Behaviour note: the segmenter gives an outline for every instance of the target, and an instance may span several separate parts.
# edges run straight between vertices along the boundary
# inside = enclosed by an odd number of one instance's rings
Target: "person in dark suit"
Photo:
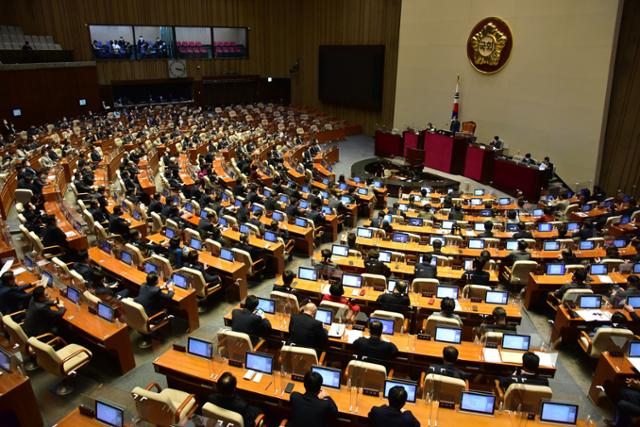
[[[130,236],[129,222],[122,217],[122,210],[120,206],[115,206],[109,220],[109,231],[112,233],[117,234],[123,237],[123,239],[128,240]]]
[[[78,261],[72,265],[72,269],[81,275],[88,284],[91,282],[94,270],[89,263],[89,259],[87,251],[81,251],[78,255]]]
[[[589,221],[585,221],[583,224],[582,229],[577,233],[577,237],[581,240],[587,240],[588,238],[599,237],[599,234],[596,228],[594,223]],[[573,237],[576,237],[575,233]]]
[[[219,378],[217,382],[217,393],[212,394],[207,397],[207,401],[227,410],[240,414],[243,418],[244,426],[251,427],[255,425],[255,420],[261,412],[260,409],[249,404],[243,399],[236,394],[237,380],[233,374],[229,372],[224,372]]]
[[[325,347],[328,340],[328,333],[324,328],[322,323],[314,318],[317,311],[317,306],[310,302],[303,306],[301,313],[292,315],[289,326],[289,342],[301,347],[314,348],[319,354]]]
[[[368,415],[369,424],[373,427],[386,427],[390,426],[399,427],[419,427],[420,423],[410,411],[401,411],[407,400],[407,392],[402,386],[394,386],[389,390],[388,397],[389,404],[376,407],[372,407]]]
[[[0,277],[0,313],[5,314],[10,314],[21,310],[28,304],[31,296],[24,291],[32,286],[29,284],[20,286],[16,286],[14,273],[11,271],[7,271]]]
[[[242,250],[246,252],[250,255],[253,262],[255,262],[259,259],[261,259],[262,254],[259,248],[253,246],[248,243],[248,234],[240,234],[240,240],[236,247],[238,249]]]
[[[365,262],[365,269],[367,273],[374,274],[382,275],[389,279],[391,274],[391,270],[388,266],[378,259],[379,255],[377,251],[371,251],[368,256],[367,260]]]
[[[627,378],[625,381],[625,387],[622,388],[619,393],[619,398],[615,408],[615,415],[613,420],[605,420],[604,423],[606,426],[617,427],[624,427],[633,425],[633,418],[640,416],[640,380],[631,378]]]
[[[161,201],[161,195],[160,193],[156,193],[153,195],[153,199],[149,205],[148,209],[147,210],[147,215],[151,217],[151,213],[153,213],[162,214],[163,206],[162,202]]]
[[[22,327],[27,336],[38,336],[48,332],[52,332],[57,335],[55,332],[59,321],[65,313],[66,309],[58,306],[52,301],[47,298],[45,287],[39,286],[34,289],[32,294]]]
[[[326,220],[324,214],[322,213],[319,205],[313,205],[307,215],[307,217],[313,221],[315,228],[321,227],[325,225],[326,224]]]
[[[259,315],[255,313],[259,302],[258,298],[254,295],[249,295],[245,300],[243,307],[232,311],[231,327],[234,332],[241,332],[249,335],[254,346],[258,343],[259,339],[270,333],[272,328],[269,320],[263,318]]]
[[[493,237],[494,235],[492,229],[493,231],[493,222],[490,220],[488,220],[484,222],[484,232],[479,235],[479,237]]]
[[[526,226],[524,222],[519,222],[518,225],[518,230],[517,232],[513,234],[512,238],[515,239],[529,239],[533,238],[533,236],[531,232],[526,230]]]
[[[523,240],[519,240],[517,244],[517,250],[510,253],[505,257],[504,262],[506,266],[512,266],[516,261],[527,260],[531,260],[531,254],[527,250],[528,246],[527,242]]]
[[[44,221],[45,223],[45,228],[43,236],[42,241],[45,247],[54,246],[59,246],[65,250],[65,251],[69,249],[69,246],[66,238],[66,234],[56,225],[56,216],[47,216]]]
[[[144,307],[146,314],[150,317],[162,311],[167,303],[168,303],[173,299],[174,292],[170,286],[163,285],[162,287],[158,287],[158,277],[155,273],[147,274],[146,283],[140,287],[139,295],[133,300]],[[161,292],[165,289],[169,290],[167,293]]]
[[[405,282],[398,282],[395,287],[392,293],[384,293],[378,296],[377,301],[383,310],[403,313],[410,305],[410,299],[406,294],[407,288]]]
[[[505,392],[509,385],[515,383],[548,386],[549,384],[548,379],[541,376],[538,371],[540,359],[539,356],[532,352],[525,352],[522,357],[522,367],[517,369],[510,377],[504,377],[500,378],[500,385]]]
[[[572,278],[572,282],[567,284],[562,285],[559,289],[554,292],[554,296],[560,300],[561,300],[566,292],[570,289],[585,289],[589,287],[585,282],[587,278],[587,273],[586,269],[577,269],[573,274]]]
[[[353,350],[359,359],[369,361],[373,363],[380,363],[384,364],[395,357],[398,352],[396,345],[390,342],[384,341],[381,338],[383,327],[382,323],[376,320],[375,320],[369,324],[370,338],[362,337],[356,339],[353,344]]]
[[[464,276],[467,284],[473,284],[489,286],[490,284],[490,273],[484,270],[484,263],[478,258],[473,259],[473,269],[465,271]]]
[[[443,349],[443,364],[434,364],[429,367],[429,373],[432,373],[460,379],[467,379],[471,376],[469,374],[455,367],[455,364],[458,358],[458,350],[453,346],[448,346]]]
[[[338,407],[328,394],[321,390],[323,379],[321,375],[316,372],[308,371],[304,378],[305,393],[293,392],[290,397],[291,409],[291,416],[289,419],[288,425],[292,427],[324,427],[332,425],[338,414]]]
[[[200,218],[197,228],[200,234],[203,239],[208,237],[215,227],[214,224],[215,220],[215,216],[213,213],[209,213],[205,218]]]
[[[508,322],[506,310],[502,307],[495,307],[492,312],[492,314],[486,323],[481,324],[480,326],[474,329],[476,338],[480,340],[485,336],[486,332],[495,331],[509,331],[516,332],[516,325]]]
[[[428,254],[422,254],[421,258],[421,262],[417,263],[415,267],[415,278],[426,278],[435,279],[437,275],[437,266],[431,264],[433,258],[432,255],[427,253]]]
[[[460,221],[464,219],[464,214],[459,204],[455,204],[452,208],[449,213],[448,218],[450,220],[460,220]]]
[[[282,280],[283,284],[281,285],[274,284],[272,291],[275,291],[295,294],[294,290],[291,285],[296,277],[296,274],[290,270],[285,270],[282,276]]]

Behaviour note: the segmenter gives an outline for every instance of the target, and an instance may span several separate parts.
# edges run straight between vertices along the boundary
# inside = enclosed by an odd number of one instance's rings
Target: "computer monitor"
[[[368,193],[368,189],[364,188],[358,188],[357,193],[360,195],[367,195]]]
[[[579,245],[579,249],[582,250],[591,250],[595,248],[595,243],[596,242],[587,240],[585,241],[580,241]]]
[[[385,380],[384,393],[384,397],[388,398],[389,393],[390,389],[396,386],[400,386],[404,388],[407,394],[407,402],[414,403],[416,402],[417,388],[417,383],[409,381],[394,380],[388,379]]]
[[[198,251],[202,249],[202,241],[196,238],[191,238],[189,243],[189,247],[193,249]]]
[[[78,303],[80,299],[80,291],[77,289],[73,287],[69,286],[67,286],[66,291],[66,295],[65,293],[66,298],[76,304],[78,304]]]
[[[346,190],[348,187],[349,186],[345,183],[340,183],[338,187],[340,191],[341,190]]]
[[[551,232],[553,228],[553,225],[550,223],[539,223],[538,226],[538,231],[541,232]]]
[[[581,206],[582,211],[584,212],[588,212],[592,210],[593,208],[594,207],[590,204],[585,204]]]
[[[324,215],[333,215],[333,211],[331,207],[327,206],[322,206],[321,210]]]
[[[182,289],[188,289],[189,285],[188,281],[186,277],[182,275],[177,273],[173,273],[171,280],[176,286]]]
[[[543,210],[541,209],[534,209],[532,213],[533,216],[535,217],[539,217],[543,215]]]
[[[284,195],[280,195],[279,197],[279,201],[286,204],[289,200],[288,196]]]
[[[353,179],[354,182],[359,183],[361,182],[361,178],[357,176],[354,176]]]
[[[275,232],[269,231],[265,231],[264,236],[264,240],[274,243],[277,242],[277,235]]]
[[[471,206],[479,206],[483,204],[483,200],[478,198],[472,198],[471,201]]]
[[[494,415],[495,405],[495,395],[491,394],[467,391],[463,391],[461,396],[460,407],[460,411],[462,411],[490,415]]]
[[[299,205],[300,208],[303,209],[307,209],[309,206],[309,202],[305,200],[300,200]]]
[[[95,404],[95,416],[98,421],[112,427],[124,427],[124,410],[120,408],[106,403],[96,399]]]
[[[301,192],[305,193],[309,193],[310,191],[310,187],[307,185],[303,185],[301,188]]]
[[[484,223],[480,222],[476,222],[475,224],[474,222],[474,230],[478,232],[483,232],[485,231],[485,227]]]
[[[258,307],[256,307],[264,312],[264,313],[273,314],[275,313],[275,300],[263,298],[258,297]]]
[[[340,199],[341,203],[345,205],[349,205],[353,203],[352,199],[348,196],[342,196]]]
[[[640,296],[629,296],[627,299],[627,304],[636,309],[640,308]]]
[[[232,251],[228,249],[224,248],[223,247],[220,251],[220,258],[227,261],[232,262],[234,261],[234,255]]]
[[[141,215],[139,211],[135,210],[134,210],[132,214],[132,215],[134,219],[139,221],[140,219],[141,221]]]
[[[192,213],[193,213],[193,204],[189,202],[188,202],[184,204],[184,208],[187,212]]]
[[[316,281],[317,279],[317,272],[315,268],[306,267],[300,266],[298,270],[298,277],[305,280]]]
[[[576,222],[570,222],[568,223],[567,224],[567,231],[572,231],[570,232],[578,231],[580,228],[580,224]]]
[[[201,219],[206,219],[208,216],[208,212],[204,209],[203,209],[200,211],[200,215],[199,215]]]
[[[112,248],[111,244],[107,241],[103,241],[99,244],[99,248],[103,251],[109,254],[113,253],[112,252]]]
[[[158,268],[154,263],[147,261],[143,264],[143,266],[144,272],[147,274],[156,273],[158,272]]]
[[[213,344],[210,342],[192,337],[188,337],[187,349],[187,353],[208,359],[211,359],[213,355]]]
[[[170,239],[174,237],[175,237],[176,233],[175,230],[174,230],[170,228],[166,228],[165,231],[165,237],[169,238]]]
[[[405,233],[395,232],[393,233],[392,234],[392,240],[393,242],[402,243],[407,243],[409,239],[409,235]]]
[[[560,248],[560,244],[556,241],[545,241],[543,245],[543,251],[558,251]]]
[[[4,349],[0,348],[0,369],[8,373],[11,372],[11,355],[7,352]]]
[[[284,217],[283,213],[276,211],[274,211],[272,215],[272,219],[278,222],[281,222],[284,218]]]
[[[511,204],[511,199],[509,198],[499,198],[498,202],[500,206],[505,206]]]
[[[445,327],[437,326],[435,332],[435,341],[451,343],[458,344],[461,342],[462,336],[462,328]]]
[[[583,295],[578,298],[579,308],[584,309],[600,309],[602,304],[602,300],[600,295]]]
[[[273,373],[273,356],[269,354],[263,353],[251,352],[247,352],[245,358],[245,365],[246,369],[252,370],[258,372],[270,375]]]
[[[336,256],[347,257],[349,254],[349,250],[348,246],[338,245],[332,245],[332,256]]]
[[[239,228],[239,232],[242,234],[249,234],[251,233],[251,229],[245,224],[241,224]]]
[[[628,353],[628,357],[640,357],[640,341],[629,341]]]
[[[385,263],[391,262],[391,258],[392,256],[391,252],[385,251],[380,251],[378,255],[378,260]]]
[[[483,196],[485,194],[485,190],[483,189],[474,189],[474,196]]]
[[[484,209],[480,211],[480,216],[487,217],[491,217],[493,214],[493,212],[489,209]]]
[[[633,273],[636,274],[640,274],[640,263],[635,263],[633,266]]]
[[[515,232],[519,231],[519,225],[516,223],[507,223],[506,226],[506,231],[509,232]]]
[[[468,247],[471,249],[484,249],[484,241],[480,239],[469,239]]]
[[[373,182],[374,188],[375,188],[379,189],[383,187],[383,183],[379,181],[375,181]]]
[[[424,223],[424,219],[422,218],[408,218],[408,224],[412,226],[415,226],[422,227]]]
[[[589,274],[592,275],[604,275],[608,274],[607,266],[604,264],[591,264]]]
[[[320,308],[318,308],[315,315],[315,319],[321,322],[326,325],[331,325],[333,316],[333,312],[331,310]]]
[[[114,322],[115,309],[110,306],[101,302],[99,302],[97,308],[97,312],[98,316],[110,322]]]
[[[617,248],[623,248],[627,246],[627,243],[625,239],[616,239],[613,241],[613,245]]]
[[[507,334],[503,334],[501,348],[510,350],[529,351],[530,341],[531,337],[527,335]]]
[[[45,271],[41,271],[41,273],[42,277],[46,278],[47,282],[47,287],[52,287],[54,283],[54,279],[52,275],[49,272]]]
[[[340,369],[324,367],[324,366],[313,365],[310,371],[317,373],[321,375],[323,380],[322,382],[322,386],[335,389],[340,389],[340,379],[342,373]]]
[[[458,294],[459,288],[454,286],[437,286],[437,290],[436,297],[439,298],[451,298],[455,300],[458,298]]]
[[[22,115],[22,110],[19,108],[13,108],[12,111],[12,116],[15,117],[21,117]]]
[[[225,218],[221,217],[218,218],[218,223],[220,226],[225,228],[228,227],[228,222]]]
[[[133,258],[131,254],[127,251],[121,251],[120,254],[120,260],[128,265],[133,265]]]
[[[570,425],[575,425],[578,418],[578,405],[549,402],[542,402],[540,412],[540,422],[565,424]]]
[[[485,295],[485,302],[489,304],[498,304],[503,305],[508,303],[508,291],[487,291]]]
[[[382,333],[388,335],[393,335],[394,333],[394,320],[390,319],[386,319],[375,317],[371,317],[369,320],[370,325],[373,321],[379,321],[382,325]]]
[[[620,224],[623,225],[627,224],[631,222],[631,216],[629,215],[625,215],[621,217]]]
[[[518,241],[516,240],[508,240],[506,243],[506,249],[510,251],[514,251],[517,250],[518,245]]]
[[[373,234],[373,230],[368,228],[362,227],[358,227],[357,230],[357,237],[367,238],[371,238]]]
[[[449,230],[452,229],[454,222],[455,221],[451,221],[445,220],[446,221],[442,221],[442,228],[445,229]]]
[[[25,254],[23,259],[25,267],[30,271],[33,269],[34,264],[33,260],[29,256]]]
[[[343,273],[342,280],[342,282],[343,286],[353,288],[361,288],[362,284],[362,279],[361,275],[348,273]]]
[[[549,275],[564,275],[566,270],[566,268],[565,264],[561,263],[551,263],[546,265],[546,274]]]

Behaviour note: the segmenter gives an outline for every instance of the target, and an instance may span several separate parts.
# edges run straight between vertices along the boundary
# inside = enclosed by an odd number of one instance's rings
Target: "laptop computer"
[[[560,424],[575,425],[578,418],[578,405],[552,402],[542,402],[540,412],[540,421],[544,423],[551,423]]]
[[[124,427],[124,409],[111,405],[99,400],[95,400],[95,416],[98,421],[112,427]]]
[[[468,391],[463,391],[461,396],[460,405],[460,412],[468,412],[487,415],[494,415],[496,396],[492,394]]]

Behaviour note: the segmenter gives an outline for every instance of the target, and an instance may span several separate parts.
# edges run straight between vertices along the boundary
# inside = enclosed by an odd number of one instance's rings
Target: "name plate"
[[[454,402],[440,401],[439,402],[439,407],[442,408],[451,409],[455,409],[455,404]]]
[[[422,294],[421,295],[426,298],[430,298],[433,297],[433,293],[426,292],[422,292]]]
[[[420,340],[427,340],[427,341],[431,340],[431,336],[427,334],[417,334],[417,338]]]
[[[365,388],[364,387],[362,391],[364,395],[379,397],[379,391],[374,389]]]
[[[173,346],[172,346],[174,350],[182,352],[186,352],[186,347],[184,344],[174,343],[173,342]]]
[[[482,299],[480,298],[471,298],[470,301],[474,303],[481,303],[482,301]]]
[[[242,368],[243,366],[243,362],[239,361],[237,361],[229,359],[228,362],[229,365],[231,366],[238,367]]]
[[[292,374],[292,380],[300,382],[303,382],[304,380],[304,376]]]

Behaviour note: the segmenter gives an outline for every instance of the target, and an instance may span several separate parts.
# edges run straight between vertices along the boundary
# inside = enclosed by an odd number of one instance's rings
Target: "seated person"
[[[485,263],[479,258],[475,258],[473,261],[473,269],[465,271],[464,276],[467,284],[474,284],[479,285],[490,286],[490,273],[484,270]]]
[[[24,331],[29,337],[42,335],[49,332],[57,335],[58,324],[67,309],[58,305],[47,297],[46,288],[38,285],[33,291],[31,297],[26,313],[22,327]]]
[[[388,266],[378,259],[379,255],[377,251],[373,250],[374,251],[369,252],[367,259],[365,262],[365,267],[366,273],[382,275],[389,279],[391,274],[391,270]]]
[[[120,206],[114,206],[112,214],[109,219],[109,231],[114,234],[117,234],[123,237],[123,239],[128,240],[130,236],[129,227],[129,222],[122,217],[122,210]]]
[[[415,278],[424,278],[435,279],[437,276],[437,266],[431,264],[433,258],[431,254],[427,253],[422,255],[422,262],[417,263],[415,267]]]
[[[621,308],[625,304],[628,297],[633,296],[640,296],[640,278],[635,275],[629,275],[627,278],[627,284],[626,289],[619,286],[614,285],[609,298],[611,303],[614,308]]]
[[[574,271],[572,278],[572,282],[567,284],[562,285],[559,289],[554,292],[554,296],[559,300],[561,300],[566,292],[570,289],[588,289],[589,287],[585,282],[587,278],[587,273],[586,269],[579,269]]]
[[[539,356],[532,352],[525,352],[522,357],[522,367],[515,370],[511,377],[506,377],[500,378],[500,386],[505,392],[509,385],[513,383],[549,386],[548,379],[541,376],[538,371],[540,359]]]
[[[210,274],[205,268],[203,264],[199,262],[199,256],[198,251],[194,250],[189,250],[184,257],[183,267],[191,268],[201,273],[207,285],[214,285],[222,283],[220,277],[216,274]]]
[[[231,327],[234,332],[241,332],[249,335],[254,346],[258,343],[260,338],[265,336],[270,333],[272,328],[269,320],[263,318],[259,315],[255,313],[259,303],[258,298],[254,295],[248,295],[242,307],[243,308],[237,308],[232,311]]]
[[[432,253],[434,255],[444,255],[442,252],[442,241],[440,240],[434,240],[432,247],[433,248]]]
[[[78,254],[78,260],[72,266],[72,270],[74,270],[81,275],[87,284],[88,286],[91,281],[93,277],[94,269],[90,266],[89,262],[88,251],[80,251]]]
[[[317,307],[314,303],[310,302],[303,306],[301,314],[292,314],[289,326],[289,343],[302,347],[311,348],[315,349],[319,353],[325,348],[328,340],[328,333],[321,322],[315,319]]]
[[[200,218],[197,229],[199,231],[201,238],[205,239],[208,237],[215,227],[215,222],[216,217],[214,213],[208,213],[206,218]]]
[[[184,253],[181,247],[181,240],[179,236],[175,236],[169,240],[169,245],[167,251],[167,258],[174,269],[182,268],[183,264],[183,259]]]
[[[167,304],[171,303],[174,293],[174,292],[171,286],[166,284],[161,286],[157,286],[159,280],[158,275],[154,273],[151,273],[147,275],[145,284],[141,286],[138,296],[133,300],[142,305],[148,317],[150,317],[164,310]],[[166,294],[163,290],[167,290]]]
[[[620,390],[619,395],[619,399],[615,407],[615,415],[613,420],[605,420],[605,425],[613,427],[625,427],[634,425],[633,418],[636,418],[640,416],[640,380],[638,379],[627,378],[625,381],[625,387]]]
[[[531,254],[527,250],[528,246],[527,242],[523,240],[519,240],[517,244],[517,250],[510,253],[505,257],[504,262],[505,265],[510,267],[517,261],[531,260]]]
[[[101,270],[94,270],[92,273],[91,280],[87,282],[88,286],[87,287],[92,293],[101,298],[106,297],[116,297],[119,299],[127,297],[129,294],[129,290],[121,286],[116,281],[112,284],[105,283],[105,277]]]
[[[598,330],[601,328],[627,329],[627,319],[625,315],[621,312],[614,312],[611,317],[610,324],[606,324],[598,326],[591,330],[588,335],[593,338]]]
[[[23,309],[29,304],[32,296],[24,291],[32,286],[29,284],[18,286],[16,285],[14,272],[10,271],[5,271],[0,278],[0,313],[5,315],[14,313]]]
[[[360,306],[351,302],[349,298],[343,296],[344,294],[344,286],[340,283],[335,283],[330,286],[329,290],[329,294],[324,294],[322,300],[325,301],[329,301],[333,302],[347,305],[349,309],[349,313],[347,315],[347,320],[354,321],[356,316],[360,311]]]
[[[406,293],[407,289],[406,283],[402,282],[398,282],[394,288],[392,293],[384,293],[378,296],[377,301],[383,310],[401,313],[404,313],[410,305],[410,301],[409,297]]]
[[[251,257],[251,259],[254,263],[260,259],[261,259],[262,253],[258,248],[253,246],[248,243],[248,234],[240,234],[240,240],[236,247],[236,248],[244,251],[248,253]]]
[[[291,409],[291,415],[287,425],[291,427],[326,427],[332,425],[338,415],[338,409],[335,403],[328,394],[321,389],[323,378],[319,373],[310,371],[305,374],[304,381],[305,393],[293,392],[290,397]]]
[[[381,339],[383,328],[382,323],[376,320],[369,323],[369,338],[365,337],[360,337],[353,342],[353,350],[358,359],[374,363],[380,363],[386,366],[388,361],[394,358],[398,352],[396,345],[390,342],[385,341]]]
[[[516,325],[508,322],[507,319],[507,314],[506,310],[502,307],[495,307],[492,312],[492,314],[488,321],[488,322],[482,324],[476,328],[476,338],[481,339],[483,338],[486,332],[495,331],[516,331]]]
[[[477,237],[489,237],[489,238],[494,236],[492,229],[493,229],[493,222],[490,220],[488,220],[484,222],[484,232],[483,232]]]
[[[287,293],[295,293],[293,288],[291,286],[297,275],[291,270],[287,270],[283,272],[282,278],[283,284],[281,285],[274,284],[272,290],[275,291]]]
[[[255,426],[255,420],[261,412],[258,408],[247,403],[244,399],[237,395],[236,391],[237,381],[235,376],[229,372],[224,372],[217,381],[217,392],[212,394],[207,397],[207,401],[227,410],[237,413],[242,416],[245,426],[250,427]]]
[[[462,324],[460,317],[454,313],[456,307],[456,303],[454,299],[448,297],[444,297],[441,301],[440,307],[441,311],[434,314],[444,317],[456,319]]]
[[[532,233],[531,232],[526,230],[526,226],[524,222],[519,222],[518,225],[518,230],[517,232],[513,234],[512,238],[517,240],[522,239],[532,239],[533,237]]]
[[[394,386],[389,390],[388,397],[389,404],[387,405],[372,407],[368,415],[368,419],[371,426],[376,427],[386,427],[390,426],[399,427],[419,427],[420,423],[410,411],[402,411],[407,399],[407,393],[403,386]]]
[[[347,234],[347,245],[349,248],[350,249],[357,249],[357,247],[356,243],[357,237],[355,233],[351,232]]]
[[[470,378],[471,375],[455,367],[455,364],[458,358],[458,350],[453,346],[446,346],[443,350],[443,364],[434,364],[429,367],[428,373],[432,373],[445,376],[466,380],[466,379]]]

